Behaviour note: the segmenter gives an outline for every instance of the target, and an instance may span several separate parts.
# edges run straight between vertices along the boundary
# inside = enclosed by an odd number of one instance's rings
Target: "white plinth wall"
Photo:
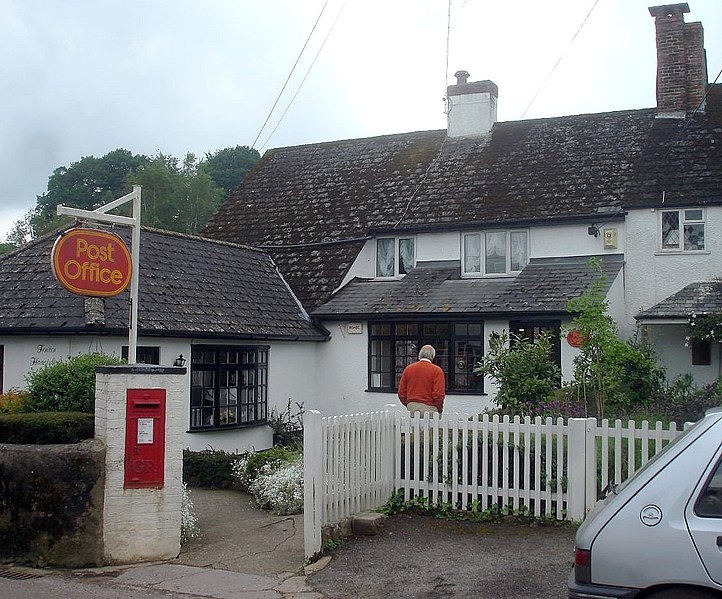
[[[180,551],[183,451],[183,436],[186,424],[185,413],[188,400],[186,369],[182,368],[136,365],[97,367],[96,375],[95,436],[106,444],[106,467],[103,518],[104,557],[107,563],[123,563],[175,558]],[[166,389],[164,473],[163,487],[158,488],[124,488],[124,475],[127,389]]]

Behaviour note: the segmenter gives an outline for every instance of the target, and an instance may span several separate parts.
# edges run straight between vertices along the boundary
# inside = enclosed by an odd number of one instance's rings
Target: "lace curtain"
[[[394,260],[394,248],[395,244],[393,238],[382,238],[377,240],[377,276],[382,277],[389,277],[394,276],[395,267]]]
[[[399,274],[407,274],[414,266],[414,239],[399,239]]]
[[[470,234],[464,236],[464,272],[471,273],[477,273],[481,272],[481,236],[478,234]]]
[[[492,232],[486,234],[486,273],[502,273],[506,272],[506,232]]]
[[[520,271],[527,265],[527,237],[526,232],[512,232],[510,238],[511,263],[510,268],[511,271]]]

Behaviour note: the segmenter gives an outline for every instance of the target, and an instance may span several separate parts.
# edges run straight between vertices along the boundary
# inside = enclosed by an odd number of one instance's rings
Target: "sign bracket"
[[[92,211],[57,205],[57,215],[68,215],[103,223],[118,224],[123,224],[131,226],[131,244],[132,272],[130,286],[130,312],[129,333],[128,364],[136,364],[139,272],[141,203],[141,186],[133,185],[133,191]],[[107,212],[132,201],[132,217],[111,214]]]

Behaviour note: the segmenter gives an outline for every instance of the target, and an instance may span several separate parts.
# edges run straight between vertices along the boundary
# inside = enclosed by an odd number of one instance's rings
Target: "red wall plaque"
[[[583,341],[583,337],[579,330],[570,330],[567,334],[566,338],[568,344],[572,347],[578,348],[581,347]]]
[[[63,287],[73,293],[86,296],[103,297],[114,296],[125,290],[131,280],[132,266],[131,255],[125,242],[118,235],[93,229],[74,228],[59,236],[53,247],[51,259],[54,274]]]

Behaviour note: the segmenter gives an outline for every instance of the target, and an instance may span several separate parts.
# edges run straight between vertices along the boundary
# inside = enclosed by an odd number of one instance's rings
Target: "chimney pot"
[[[459,85],[466,84],[470,75],[467,71],[463,70],[459,70],[454,74],[454,78],[455,76],[457,80],[457,85]]]

